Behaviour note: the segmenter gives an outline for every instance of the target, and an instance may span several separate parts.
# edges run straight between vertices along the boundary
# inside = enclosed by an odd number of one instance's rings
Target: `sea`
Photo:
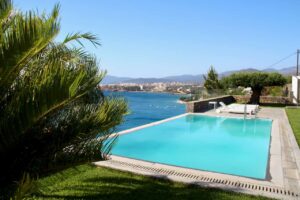
[[[105,91],[104,94],[110,96],[123,97],[127,100],[129,107],[129,114],[125,116],[125,119],[123,123],[117,127],[117,132],[139,126],[171,117],[181,114],[185,113],[186,107],[185,109],[185,104],[180,103],[179,99],[182,95],[166,93],[161,93],[139,92],[111,92]]]

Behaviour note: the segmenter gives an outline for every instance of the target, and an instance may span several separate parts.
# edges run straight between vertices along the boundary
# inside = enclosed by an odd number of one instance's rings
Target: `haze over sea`
[[[179,99],[180,95],[175,94],[161,93],[132,92],[105,92],[105,95],[110,95],[124,97],[128,101],[130,112],[125,118],[124,123],[120,125],[117,129],[117,131],[120,131],[139,126],[164,119],[181,114],[185,112],[185,105],[177,102]]]

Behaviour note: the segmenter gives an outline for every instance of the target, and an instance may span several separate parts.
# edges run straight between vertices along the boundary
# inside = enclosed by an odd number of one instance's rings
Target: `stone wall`
[[[228,95],[226,96],[222,96],[208,99],[196,101],[187,102],[186,104],[186,108],[187,112],[203,112],[207,111],[211,109],[213,109],[213,105],[209,104],[209,102],[214,101],[216,101],[218,106],[219,106],[219,102],[223,102],[226,104],[230,104],[235,102],[235,100],[232,95]]]
[[[260,103],[263,104],[285,104],[290,105],[292,102],[291,98],[287,97],[279,96],[260,96]],[[250,100],[251,95],[233,95],[233,97],[236,101],[238,103],[248,103]]]
[[[250,100],[251,96],[249,95],[233,95],[233,97],[237,103],[248,103]]]
[[[208,103],[212,101],[217,101],[217,107],[219,107],[219,102],[223,102],[226,104],[230,104],[235,102],[240,103],[248,103],[250,100],[251,95],[228,95],[226,96],[222,96],[203,100],[187,102],[186,105],[186,111],[189,112],[204,112],[213,109],[213,105]],[[265,105],[291,105],[292,103],[291,99],[287,97],[262,96],[260,98],[260,104]]]
[[[291,98],[278,96],[261,96],[260,99],[260,103],[263,104],[292,104],[292,102]]]

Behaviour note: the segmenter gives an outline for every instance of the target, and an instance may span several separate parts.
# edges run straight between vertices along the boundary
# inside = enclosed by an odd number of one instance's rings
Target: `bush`
[[[114,127],[122,122],[123,116],[127,111],[127,103],[122,99],[114,99],[105,97],[97,87],[105,75],[106,71],[99,71],[96,58],[88,53],[81,47],[77,47],[71,42],[77,42],[83,39],[89,41],[95,45],[99,45],[97,38],[89,33],[76,33],[67,35],[61,43],[54,40],[60,29],[59,18],[59,6],[56,5],[50,15],[40,14],[31,11],[26,13],[14,12],[12,2],[8,0],[1,0],[0,5],[0,21],[1,25],[0,38],[0,135],[0,157],[1,161],[0,172],[0,184],[6,184],[18,180],[24,172],[34,175],[42,173],[64,166],[68,157],[67,164],[71,165],[80,162],[103,159],[103,153],[109,151],[110,145],[103,142],[114,131]]]

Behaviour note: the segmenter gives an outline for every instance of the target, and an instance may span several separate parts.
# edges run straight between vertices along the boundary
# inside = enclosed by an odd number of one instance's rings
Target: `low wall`
[[[292,104],[292,102],[291,98],[278,96],[261,96],[260,99],[260,103],[265,104]]]
[[[233,97],[237,103],[248,103],[250,101],[251,95],[233,95]]]
[[[217,106],[219,106],[219,102],[223,102],[226,104],[230,104],[235,102],[242,103],[247,103],[251,100],[250,99],[251,96],[247,95],[229,95],[225,96],[222,96],[203,100],[187,102],[186,105],[186,111],[189,112],[204,112],[213,109],[213,105],[208,103],[211,101],[215,101],[218,102]],[[263,96],[262,96],[260,98],[260,104],[265,105],[291,105],[292,103],[290,98],[286,97]]]
[[[213,109],[213,105],[209,104],[210,101],[214,101],[218,102],[217,106],[218,104],[219,106],[219,102],[223,102],[226,104],[234,103],[235,101],[235,100],[232,95],[228,95],[226,96],[222,96],[208,99],[196,101],[187,102],[186,105],[186,111],[189,112],[195,113],[196,112],[203,112],[207,111],[211,109]]]
[[[260,104],[292,104],[292,102],[291,98],[287,97],[279,96],[260,96]],[[251,96],[247,95],[233,95],[233,98],[237,101],[235,102],[242,103],[248,103],[250,100]]]

